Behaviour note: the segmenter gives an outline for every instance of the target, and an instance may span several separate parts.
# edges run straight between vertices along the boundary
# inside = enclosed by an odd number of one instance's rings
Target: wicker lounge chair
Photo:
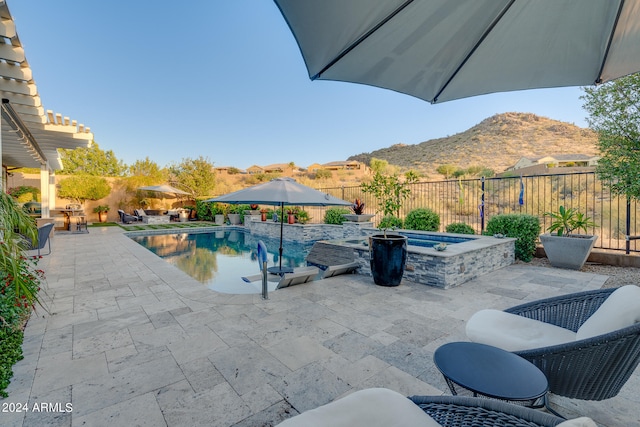
[[[616,396],[632,374],[640,361],[640,322],[630,326],[592,337],[539,348],[514,351],[514,353],[528,360],[539,368],[547,376],[550,391],[555,394],[583,400],[603,400]],[[616,289],[602,289],[565,295],[531,302],[504,310],[506,312],[547,323],[576,332]]]
[[[133,222],[137,222],[139,217],[125,213],[123,210],[118,210],[121,222],[124,224],[129,224]]]
[[[516,426],[539,427],[555,426],[566,420],[561,418],[536,410],[500,401],[489,399],[458,396],[412,396],[408,398],[417,405],[443,427],[497,427],[501,426],[508,427]]]

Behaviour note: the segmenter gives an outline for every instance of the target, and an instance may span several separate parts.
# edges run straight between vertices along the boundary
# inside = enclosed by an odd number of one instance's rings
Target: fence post
[[[630,238],[629,240],[631,224],[630,226],[631,216],[631,207],[630,198],[627,194],[626,201],[626,229],[625,236],[626,234],[625,245],[625,252],[628,256],[630,253]]]
[[[481,200],[480,209],[481,231],[480,235],[484,232],[485,222],[485,208],[484,210],[485,204],[484,205],[485,199],[485,178],[483,175],[481,178]]]

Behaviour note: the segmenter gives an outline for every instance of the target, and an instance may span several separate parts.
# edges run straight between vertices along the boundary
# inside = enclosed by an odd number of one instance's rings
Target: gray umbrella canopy
[[[341,205],[350,206],[351,203],[332,196],[309,187],[298,183],[292,178],[284,177],[274,179],[268,182],[260,184],[241,190],[218,197],[206,200],[208,202],[217,202],[235,204],[252,204],[283,205],[320,206]]]
[[[167,194],[173,194],[174,196],[185,195],[189,195],[191,194],[176,188],[169,185],[164,184],[164,185],[147,186],[138,188],[136,190],[157,192]]]
[[[336,205],[351,206],[351,203],[298,183],[292,178],[285,177],[274,179],[268,182],[260,184],[222,196],[206,200],[206,202],[216,202],[234,204],[257,204],[276,205],[281,207],[279,256],[280,264],[278,268],[269,270],[273,273],[284,273],[291,270],[282,268],[283,238],[284,210],[284,205],[317,206],[325,206]]]
[[[598,84],[640,71],[640,0],[325,0],[274,0],[294,35],[302,53],[310,78],[360,83],[389,89],[414,96],[433,103],[489,93],[527,89]]]

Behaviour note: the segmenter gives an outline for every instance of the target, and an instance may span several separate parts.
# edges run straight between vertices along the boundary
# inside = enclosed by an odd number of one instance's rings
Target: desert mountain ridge
[[[498,173],[513,165],[522,157],[533,157],[560,154],[575,154],[598,155],[597,136],[591,129],[529,113],[508,112],[492,116],[467,130],[450,136],[434,139],[411,145],[397,144],[367,153],[363,153],[352,156],[347,160],[356,160],[369,165],[371,158],[382,159],[405,170],[414,169],[429,177],[437,175],[436,169],[443,164],[451,164],[462,169],[472,166],[481,166],[490,168]]]

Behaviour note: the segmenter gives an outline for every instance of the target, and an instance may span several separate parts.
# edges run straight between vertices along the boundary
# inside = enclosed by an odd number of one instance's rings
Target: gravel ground
[[[618,287],[630,284],[636,285],[640,285],[640,268],[615,266],[598,264],[587,263],[580,271],[585,272],[610,276],[603,286],[603,288],[607,288]],[[547,267],[551,268],[547,258],[535,258],[528,264],[543,267]]]

